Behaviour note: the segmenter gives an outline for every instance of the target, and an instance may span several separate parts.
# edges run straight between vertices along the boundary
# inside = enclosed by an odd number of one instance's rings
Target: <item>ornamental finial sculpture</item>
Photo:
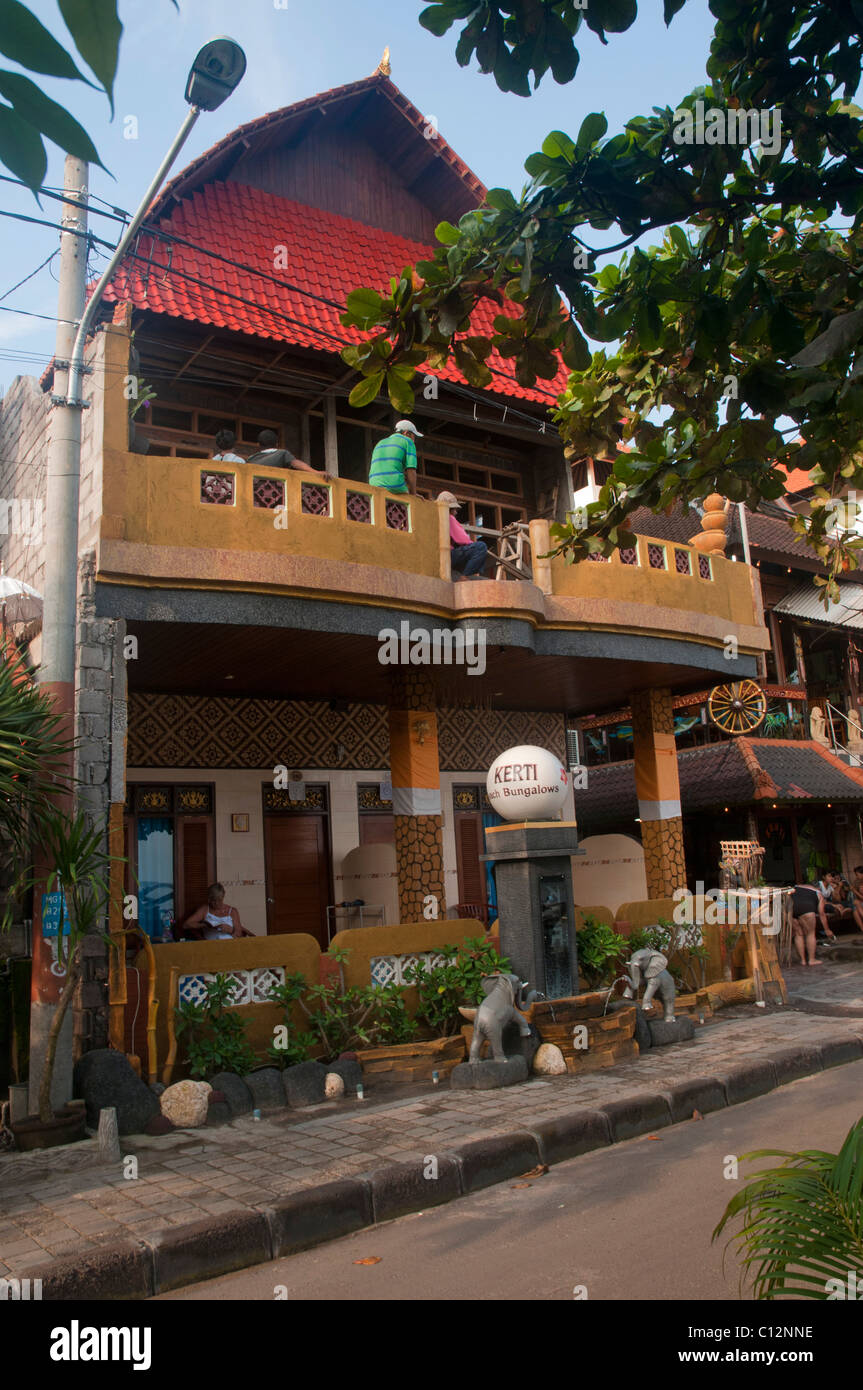
[[[390,50],[389,46],[386,46],[381,59],[376,70],[375,75],[383,75],[389,77],[391,73]]]

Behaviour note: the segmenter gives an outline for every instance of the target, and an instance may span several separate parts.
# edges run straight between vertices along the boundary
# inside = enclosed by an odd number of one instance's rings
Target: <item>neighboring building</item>
[[[431,895],[445,908],[489,905],[489,880],[481,862],[485,774],[492,759],[510,744],[539,743],[566,758],[566,730],[580,716],[632,704],[639,737],[639,805],[650,895],[666,896],[685,880],[671,701],[725,679],[755,677],[768,640],[749,567],[660,536],[605,564],[548,561],[548,522],[573,505],[568,470],[546,412],[560,384],[521,388],[500,359],[488,391],[471,390],[451,368],[418,391],[419,498],[382,494],[365,484],[371,448],[395,420],[387,400],[353,411],[345,401],[353,380],[337,352],[353,335],[339,324],[339,305],[358,284],[385,288],[390,276],[428,253],[435,225],[480,204],[483,186],[386,77],[379,74],[256,120],[229,136],[177,177],[157,202],[135,253],[116,283],[116,303],[90,345],[81,509],[81,590],[78,704],[82,798],[124,844],[141,923],[153,935],[197,906],[217,876],[253,933],[307,932],[326,945],[334,905],[361,898],[387,922],[418,920]],[[467,499],[469,522],[497,531],[510,522],[529,522],[532,569],[524,580],[451,583],[447,511],[430,499],[444,487]],[[19,379],[0,414],[0,458],[20,460],[8,496],[39,495],[46,398]],[[411,631],[480,643],[483,665],[381,665],[381,632],[403,624]],[[261,426],[277,429],[280,444],[329,474],[329,481],[269,466],[212,462],[213,435],[227,424],[248,456]],[[129,427],[129,377],[144,380],[158,394]],[[15,551],[20,578],[38,580],[41,550]]]
[[[764,874],[769,882],[788,883],[820,875],[824,868],[840,864],[848,871],[863,858],[863,736],[859,665],[863,644],[863,571],[850,572],[841,580],[842,601],[826,606],[812,578],[828,573],[811,548],[789,528],[790,516],[807,508],[808,476],[794,474],[784,503],[763,505],[756,511],[729,505],[726,554],[742,563],[747,543],[759,578],[770,642],[758,682],[764,700],[753,704],[753,718],[764,715],[748,734],[735,735],[715,722],[708,702],[713,687],[675,698],[675,735],[678,752],[687,866],[691,883],[714,880],[721,839],[756,838],[766,847]],[[579,802],[579,820],[586,832],[631,832],[637,816],[630,717],[626,708],[577,722],[590,772],[589,788]],[[679,508],[657,516],[642,508],[630,519],[633,531],[676,541],[688,540],[700,530],[701,512]]]

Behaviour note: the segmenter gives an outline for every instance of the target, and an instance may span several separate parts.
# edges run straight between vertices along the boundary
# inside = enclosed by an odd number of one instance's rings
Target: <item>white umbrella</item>
[[[42,594],[24,582],[7,575],[0,574],[0,610],[2,610],[2,621],[4,629],[8,620],[13,623],[28,621],[40,615],[42,604]]]

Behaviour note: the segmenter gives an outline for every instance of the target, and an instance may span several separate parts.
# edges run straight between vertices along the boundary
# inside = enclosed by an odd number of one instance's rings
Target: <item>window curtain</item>
[[[137,846],[138,884],[138,920],[141,927],[151,939],[158,940],[169,934],[169,927],[174,915],[174,863],[173,822],[169,817],[142,817],[138,819]]]

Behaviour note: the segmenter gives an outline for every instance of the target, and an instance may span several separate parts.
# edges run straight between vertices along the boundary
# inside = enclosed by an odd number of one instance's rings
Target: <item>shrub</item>
[[[206,999],[201,1004],[183,1003],[175,1011],[177,1036],[186,1035],[186,1051],[192,1076],[205,1079],[221,1070],[243,1075],[247,1073],[257,1064],[257,1057],[246,1036],[247,1021],[235,1011],[228,1008],[234,991],[234,981],[227,975],[220,974],[206,984]]]
[[[608,978],[615,963],[627,953],[627,939],[606,924],[589,915],[584,918],[584,924],[576,933],[578,963],[579,971],[589,988],[595,988],[604,983],[610,983]]]
[[[478,1005],[484,997],[481,982],[483,977],[510,968],[509,960],[501,956],[488,938],[468,938],[459,945],[443,946],[438,953],[443,960],[433,966],[419,962],[405,970],[405,978],[417,986],[419,1000],[417,1016],[437,1037],[453,1036],[464,1022],[458,1010],[460,1005]]]
[[[417,1027],[407,1013],[404,991],[400,986],[344,988],[343,972],[338,981],[332,979],[323,984],[309,986],[302,974],[287,975],[284,985],[273,990],[270,998],[284,1007],[284,1026],[287,1030],[285,1047],[272,1044],[267,1055],[281,1067],[308,1059],[313,1048],[321,1047],[325,1061],[337,1057],[341,1052],[383,1045],[395,1045],[413,1040]],[[299,1007],[308,1027],[302,1031],[296,1029],[292,1017],[295,1005]],[[348,953],[330,952],[341,967]]]

